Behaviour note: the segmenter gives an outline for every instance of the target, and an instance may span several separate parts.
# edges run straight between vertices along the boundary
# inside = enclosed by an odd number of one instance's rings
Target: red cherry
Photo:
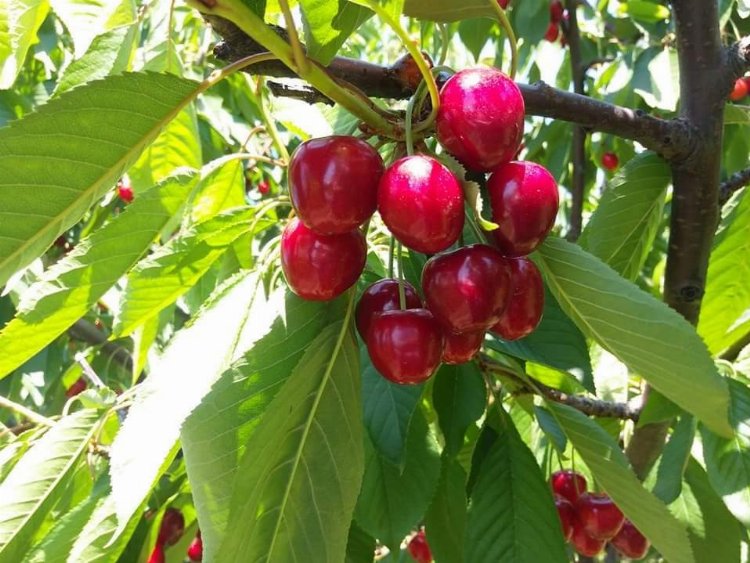
[[[580,495],[575,504],[577,514],[587,534],[593,538],[606,541],[614,537],[620,531],[625,517],[609,496],[601,493],[591,493],[587,492]]]
[[[505,340],[511,341],[520,339],[530,334],[538,325],[542,316],[544,305],[544,288],[541,274],[535,264],[527,258],[508,259],[511,267],[511,284],[512,290],[507,306],[498,322],[490,330]]]
[[[426,539],[424,530],[420,529],[412,538],[407,545],[407,549],[412,558],[419,563],[431,563],[433,559],[429,546]]]
[[[387,311],[400,309],[399,288],[399,281],[394,279],[382,279],[369,286],[363,293],[357,305],[355,313],[356,326],[361,337],[366,341],[370,326],[375,315]],[[404,280],[405,309],[415,309],[424,307],[422,302],[412,285]]]
[[[550,480],[551,486],[554,493],[566,499],[573,504],[575,504],[579,496],[587,491],[587,482],[584,476],[579,473],[569,470],[560,470],[552,473]]]
[[[298,146],[292,156],[289,168],[289,188],[293,204],[302,222],[310,228],[322,234],[344,234],[365,222],[376,210],[378,184],[384,168],[383,161],[375,149],[366,142],[351,136],[331,136],[307,141]]]
[[[261,180],[258,184],[257,187],[258,191],[261,195],[265,195],[269,193],[270,189],[270,187],[269,183],[265,180]]]
[[[436,131],[438,139],[442,146],[470,169],[477,171],[488,171],[511,160],[518,150],[523,132],[525,106],[521,93],[515,82],[497,69],[486,67],[477,67],[459,71],[447,81],[440,93],[440,106],[436,121]]]
[[[510,0],[498,0],[498,4],[499,4],[501,8],[506,9],[510,3]]]
[[[422,273],[422,286],[427,306],[441,325],[450,332],[459,333],[485,331],[498,322],[507,304],[510,293],[511,268],[509,262],[495,249],[485,245],[475,244],[433,257],[426,264]]]
[[[442,361],[447,364],[461,364],[470,361],[480,350],[484,339],[485,331],[470,332],[459,334],[453,334],[449,332],[444,332],[444,345],[442,357]]]
[[[563,534],[565,541],[570,541],[573,533],[573,523],[576,516],[574,507],[568,500],[561,496],[555,494],[555,504],[558,514]]]
[[[85,378],[81,376],[68,388],[65,392],[66,397],[71,398],[79,394],[84,391],[87,387],[87,383]]]
[[[493,219],[500,227],[492,232],[502,253],[506,256],[515,257],[527,255],[536,249],[543,241],[553,226],[558,209],[559,201],[557,185],[551,174],[542,166],[531,162],[513,161],[496,169],[489,179],[488,187]]]
[[[127,204],[133,201],[134,197],[134,193],[131,185],[123,180],[122,179],[117,183],[116,187],[118,196],[121,200]]]
[[[366,243],[364,235],[357,228],[344,234],[330,235],[321,235],[310,229],[295,217],[287,225],[282,235],[281,244],[281,263],[284,274],[290,289],[303,299],[315,301],[326,301],[335,298],[355,283],[363,270],[366,259]]]
[[[544,36],[544,39],[550,42],[555,42],[558,38],[560,33],[560,29],[557,23],[550,22]]]
[[[391,310],[375,316],[371,323],[367,341],[367,348],[373,364],[380,374],[392,382],[402,384],[418,384],[428,379],[438,367],[441,359],[443,344],[442,332],[430,311],[420,308],[404,310]]]
[[[559,0],[553,0],[550,4],[549,8],[550,20],[551,22],[556,23],[560,22],[562,20],[564,9],[562,2]]]
[[[606,540],[598,540],[588,535],[585,530],[579,518],[574,518],[572,534],[569,540],[577,553],[587,557],[594,557],[602,551],[606,544]]]
[[[385,223],[396,238],[409,248],[421,252],[431,254],[444,250],[456,242],[463,228],[464,220],[463,191],[457,179],[447,167],[432,157],[420,155],[414,155],[399,159],[388,168],[382,177],[378,190],[378,209]]]
[[[164,547],[162,543],[158,542],[155,545],[153,550],[150,555],[147,563],[165,563],[165,558]]]
[[[202,561],[203,549],[202,538],[199,529],[196,536],[188,547],[187,552],[187,557],[192,561],[198,562]]]
[[[626,519],[622,527],[616,536],[609,541],[622,555],[631,559],[642,559],[648,551],[650,546],[649,540],[642,535],[634,525],[630,521]]]
[[[619,158],[615,153],[611,152],[605,152],[602,156],[601,161],[604,168],[610,171],[615,170],[619,165]]]
[[[170,507],[165,512],[162,519],[158,536],[157,544],[174,545],[180,539],[184,532],[185,521],[182,513],[178,510]]]
[[[729,99],[733,101],[738,101],[744,98],[748,93],[750,86],[746,80],[742,78],[735,80],[733,89],[729,95]]]

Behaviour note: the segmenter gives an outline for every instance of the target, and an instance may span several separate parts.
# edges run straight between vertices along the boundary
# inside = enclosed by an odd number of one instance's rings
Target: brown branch
[[[722,182],[719,188],[719,205],[722,206],[727,203],[734,193],[747,185],[750,185],[750,167],[732,174],[726,181]]]
[[[747,36],[725,49],[725,53],[727,80],[724,81],[727,86],[726,95],[730,92],[736,79],[744,75],[750,68],[750,36]]]
[[[95,325],[84,319],[79,319],[68,329],[68,333],[71,338],[85,342],[96,346],[100,346],[100,351],[104,354],[108,356],[128,370],[133,370],[133,360],[129,351],[125,348],[113,342],[108,341],[107,335],[96,327]]]

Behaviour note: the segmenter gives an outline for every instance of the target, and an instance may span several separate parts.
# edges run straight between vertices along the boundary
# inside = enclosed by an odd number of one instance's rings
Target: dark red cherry
[[[166,559],[165,557],[164,548],[163,544],[157,541],[152,552],[151,553],[147,562],[148,563],[165,563]]]
[[[520,339],[530,334],[538,325],[542,316],[544,305],[544,288],[541,274],[535,264],[526,257],[508,259],[511,267],[511,284],[512,290],[507,306],[498,322],[490,330],[505,340],[511,341]]]
[[[601,161],[604,168],[610,171],[616,170],[619,165],[619,159],[615,153],[611,152],[605,152],[602,156]]]
[[[424,530],[420,529],[416,535],[414,535],[407,545],[407,549],[412,558],[418,563],[431,563],[433,559],[429,546],[426,539]]]
[[[477,67],[459,71],[447,81],[440,93],[440,106],[436,121],[436,132],[439,141],[444,148],[470,169],[476,171],[488,171],[511,160],[518,150],[523,132],[525,106],[521,93],[513,80],[495,68]]]
[[[563,534],[565,541],[569,541],[571,539],[573,532],[573,524],[576,516],[574,507],[567,499],[559,495],[555,495],[555,504],[558,514]]]
[[[128,181],[124,179],[120,179],[117,184],[117,194],[120,199],[127,204],[132,202],[134,198],[134,194],[133,189],[131,185]]]
[[[626,519],[622,527],[616,536],[609,541],[623,556],[636,560],[642,559],[648,551],[650,546],[649,540],[639,532],[637,528],[630,521]]]
[[[554,493],[566,499],[574,505],[580,495],[587,491],[587,482],[584,476],[579,473],[569,470],[561,470],[552,473],[550,480],[551,486]]]
[[[460,183],[448,168],[432,157],[420,155],[412,155],[397,160],[385,172],[381,179],[378,191],[378,209],[386,225],[395,237],[407,247],[416,251],[431,254],[444,250],[456,242],[463,228],[464,222],[464,212],[463,193]]]
[[[367,341],[367,348],[373,364],[380,374],[390,381],[400,384],[418,384],[428,379],[438,367],[441,359],[443,344],[442,331],[429,310],[421,309],[391,310],[375,316],[371,323]]]
[[[443,350],[442,361],[447,364],[461,364],[470,361],[480,350],[484,339],[485,331],[456,334],[448,332],[444,332],[444,346]]]
[[[559,24],[552,22],[550,22],[544,36],[544,39],[550,42],[554,42],[559,38],[560,32]]]
[[[550,4],[549,8],[550,18],[550,22],[557,23],[561,21],[563,17],[564,9],[562,2],[559,0],[553,0]]]
[[[485,245],[475,244],[436,256],[427,261],[422,273],[422,286],[426,304],[440,324],[448,331],[456,333],[485,331],[498,322],[506,306],[510,293],[511,268],[509,262],[495,249]]]
[[[624,522],[624,515],[608,495],[600,493],[591,493],[587,492],[580,495],[575,504],[576,512],[587,534],[593,538],[606,541],[614,537],[620,530]]]
[[[512,161],[496,169],[489,178],[488,187],[493,220],[500,227],[492,232],[502,253],[510,257],[524,256],[530,253],[540,245],[553,226],[558,209],[559,199],[557,185],[551,174],[542,166],[532,162]]]
[[[196,536],[188,547],[187,552],[187,556],[191,561],[196,562],[202,562],[203,550],[202,538],[201,535],[200,530],[198,530]]]
[[[185,522],[182,513],[178,510],[170,507],[165,512],[162,519],[158,536],[157,543],[168,545],[174,545],[180,539],[184,532]]]
[[[85,378],[81,375],[65,392],[66,397],[71,398],[79,394],[84,391],[87,387],[87,382]]]
[[[258,191],[261,195],[265,195],[269,193],[270,189],[270,187],[269,183],[265,180],[261,180],[258,184],[257,187]]]
[[[569,541],[572,545],[578,554],[588,557],[594,557],[602,551],[606,544],[606,540],[600,540],[593,538],[587,534],[579,518],[575,517],[573,521],[573,528],[571,537]]]
[[[310,229],[295,217],[286,225],[281,240],[281,266],[290,289],[303,299],[315,301],[326,301],[335,298],[355,283],[363,270],[366,259],[366,243],[364,235],[357,228],[344,234],[330,235],[321,235]]]
[[[356,307],[355,318],[357,329],[362,339],[366,341],[369,329],[374,316],[387,311],[400,309],[399,286],[399,281],[394,279],[382,279],[369,286],[363,293]],[[410,283],[403,280],[405,300],[405,309],[415,309],[424,307],[415,289]]]
[[[298,146],[292,156],[289,168],[289,188],[293,204],[304,225],[322,234],[341,234],[349,232],[369,219],[376,209],[378,184],[385,165],[376,150],[366,142],[351,136],[331,136],[309,140]]]

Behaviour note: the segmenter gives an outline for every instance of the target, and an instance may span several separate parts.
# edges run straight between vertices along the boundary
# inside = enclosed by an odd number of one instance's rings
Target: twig
[[[727,203],[733,194],[745,186],[750,184],[750,166],[733,174],[726,180],[719,185],[719,205],[720,207]]]
[[[42,425],[52,427],[55,423],[53,420],[41,415],[22,405],[14,402],[1,395],[0,396],[0,408],[6,408],[22,416],[31,422]]]
[[[81,367],[84,375],[90,382],[94,386],[101,389],[107,387],[104,383],[99,377],[88,362],[83,354],[79,352],[75,356],[75,360]]]
[[[95,325],[84,319],[79,319],[68,329],[68,333],[71,338],[85,342],[94,345],[100,345],[100,351],[111,358],[129,371],[133,369],[133,360],[129,351],[125,348],[117,344],[108,341],[106,334],[97,328]]]

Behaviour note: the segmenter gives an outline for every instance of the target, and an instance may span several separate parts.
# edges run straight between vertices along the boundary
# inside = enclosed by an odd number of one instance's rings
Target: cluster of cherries
[[[560,25],[562,20],[567,17],[562,2],[559,0],[553,0],[550,4],[549,9],[550,21],[544,36],[544,39],[550,42],[555,42],[560,36]]]
[[[165,563],[166,558],[165,553],[165,548],[176,544],[184,534],[185,523],[183,514],[177,509],[170,507],[165,512],[162,518],[156,543],[148,559],[148,563]],[[188,547],[186,554],[190,561],[194,562],[198,562],[202,561],[203,551],[202,539],[199,529],[195,537]]]
[[[367,247],[362,227],[377,209],[394,238],[411,250],[432,256],[423,269],[421,283],[424,303],[412,286],[402,280],[383,279],[366,289],[357,306],[356,323],[375,367],[386,379],[403,384],[417,384],[430,377],[441,363],[464,363],[477,353],[488,330],[507,340],[518,340],[533,331],[541,319],[544,295],[541,274],[526,256],[539,246],[553,226],[559,203],[556,182],[549,172],[539,164],[512,160],[520,145],[524,120],[524,101],[516,84],[499,70],[482,66],[460,71],[447,80],[441,90],[435,133],[442,146],[468,169],[478,173],[491,172],[487,183],[493,221],[500,227],[490,232],[495,245],[475,244],[448,251],[458,240],[464,228],[464,196],[461,181],[440,160],[425,154],[408,155],[385,167],[379,154],[368,143],[350,136],[334,136],[310,140],[301,144],[294,153],[289,168],[290,195],[297,214],[285,227],[281,241],[281,265],[289,287],[300,297],[310,300],[331,300],[356,283],[365,265]]]
[[[608,542],[622,555],[634,559],[642,559],[649,550],[650,543],[622,513],[609,496],[599,493],[587,492],[587,482],[584,476],[574,471],[564,470],[555,472],[551,476],[550,481],[555,498],[555,503],[565,538],[581,556],[594,557],[602,551]]]
[[[733,89],[730,93],[729,98],[732,101],[740,101],[746,97],[750,92],[750,77],[746,76],[747,77],[742,77],[736,80]]]

